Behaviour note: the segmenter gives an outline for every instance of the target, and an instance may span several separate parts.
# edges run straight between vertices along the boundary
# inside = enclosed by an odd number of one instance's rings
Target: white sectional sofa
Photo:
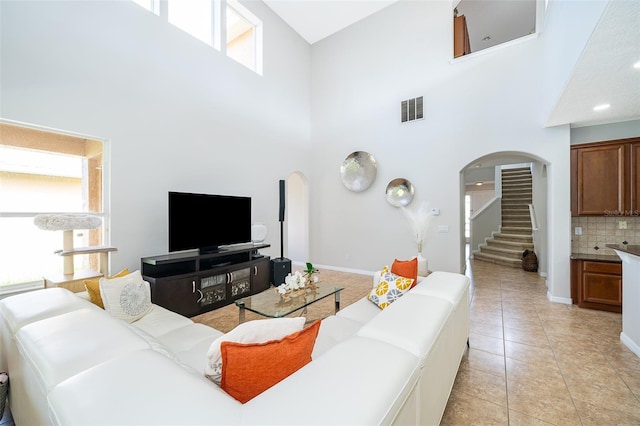
[[[382,311],[364,298],[323,320],[313,352],[312,362],[245,404],[239,403],[204,376],[207,348],[223,333],[157,306],[147,315],[130,325],[111,316],[82,297],[62,289],[47,289],[14,296],[0,301],[1,326],[0,369],[8,371],[10,378],[10,406],[17,425],[101,425],[290,424],[350,424],[438,424],[444,411],[468,338],[469,306],[469,279],[462,275],[435,271],[419,282],[417,286]]]

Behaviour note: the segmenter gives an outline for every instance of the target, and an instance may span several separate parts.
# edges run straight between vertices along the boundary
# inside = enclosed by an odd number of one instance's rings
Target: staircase
[[[532,228],[528,204],[532,204],[532,181],[530,167],[502,169],[502,198],[501,203],[502,217],[500,231],[494,232],[492,237],[486,240],[485,244],[481,244],[478,251],[474,251],[474,259],[517,268],[522,268],[522,254],[525,249],[533,250],[533,243]]]

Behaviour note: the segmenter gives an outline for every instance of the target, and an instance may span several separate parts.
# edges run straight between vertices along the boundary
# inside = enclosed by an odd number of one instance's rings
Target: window
[[[262,21],[236,0],[165,0],[160,5],[160,0],[132,0],[137,4],[152,12],[196,38],[220,51],[224,43],[226,55],[262,76]]]
[[[54,251],[62,248],[62,232],[41,230],[34,225],[33,220],[36,215],[42,213],[68,213],[89,212],[104,216],[103,201],[103,187],[104,151],[103,142],[6,123],[0,123],[0,236],[0,258],[2,262],[0,269],[0,294],[4,286],[40,281],[41,277],[62,274],[63,258],[54,255]],[[74,232],[74,247],[101,245],[105,238],[102,227],[92,230]],[[75,263],[76,269],[98,269],[98,255],[76,256]]]
[[[227,0],[226,13],[226,51],[228,56],[252,70],[262,75],[262,24],[260,20],[238,2],[235,0]]]
[[[168,22],[180,28],[191,35],[212,46],[213,46],[212,0],[168,0]]]
[[[157,15],[159,15],[159,0],[132,0],[132,1]]]

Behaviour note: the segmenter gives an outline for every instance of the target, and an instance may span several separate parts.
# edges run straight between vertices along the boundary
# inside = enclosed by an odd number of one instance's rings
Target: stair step
[[[504,176],[502,180],[503,185],[531,185],[532,183],[532,179],[530,176],[526,176],[508,177]]]
[[[530,220],[524,221],[519,221],[505,220],[503,219],[501,227],[502,227],[502,230],[511,229],[511,228],[520,229],[532,229],[532,225]]]
[[[504,227],[506,226],[501,227],[501,233],[512,234],[526,234],[531,235],[532,231],[532,227]]]
[[[504,257],[511,259],[521,259],[523,250],[513,249],[496,246],[484,245],[479,246],[481,253],[491,254]]]
[[[518,221],[523,220],[530,220],[530,215],[528,211],[523,211],[522,214],[518,214],[512,213],[504,214],[502,215],[503,221],[508,220],[514,220]]]
[[[486,244],[488,246],[500,247],[515,250],[519,250],[521,254],[525,249],[533,250],[533,242],[528,243],[516,241],[502,240],[493,238],[487,239]]]
[[[522,268],[522,262],[520,258],[520,260],[505,258],[501,256],[478,252],[474,252],[474,259],[475,259],[505,266],[510,266],[516,268]]]
[[[517,205],[513,205],[503,206],[502,209],[503,215],[505,211],[506,212],[508,212],[505,214],[516,214],[520,213],[521,214],[525,212],[529,215],[529,210],[528,205],[523,204],[519,204]]]
[[[512,205],[515,204],[522,204],[526,205],[527,204],[531,204],[532,200],[532,198],[531,197],[527,198],[517,197],[519,198],[503,198],[502,200],[502,204]]]
[[[533,177],[529,174],[520,174],[518,175],[503,175],[502,177],[502,181],[504,182],[508,182],[512,183],[517,182],[531,182]]]
[[[503,186],[514,187],[522,186],[526,187],[532,185],[532,179],[530,178],[520,178],[516,179],[507,179],[502,182]]]
[[[503,188],[502,193],[503,197],[506,195],[521,194],[529,195],[533,194],[531,188]]]
[[[500,171],[504,174],[517,173],[525,172],[530,173],[530,167],[517,167],[515,168],[505,168]]]
[[[530,235],[516,234],[512,234],[500,232],[493,234],[493,238],[497,240],[515,241],[517,242],[532,243],[534,238]]]

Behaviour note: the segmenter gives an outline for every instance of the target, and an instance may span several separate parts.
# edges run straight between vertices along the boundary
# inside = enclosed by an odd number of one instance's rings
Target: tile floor
[[[470,348],[464,356],[442,421],[444,425],[488,424],[509,425],[551,424],[560,425],[640,425],[640,359],[620,342],[621,315],[548,302],[544,280],[538,274],[471,260],[468,274],[472,281],[470,336]]]

